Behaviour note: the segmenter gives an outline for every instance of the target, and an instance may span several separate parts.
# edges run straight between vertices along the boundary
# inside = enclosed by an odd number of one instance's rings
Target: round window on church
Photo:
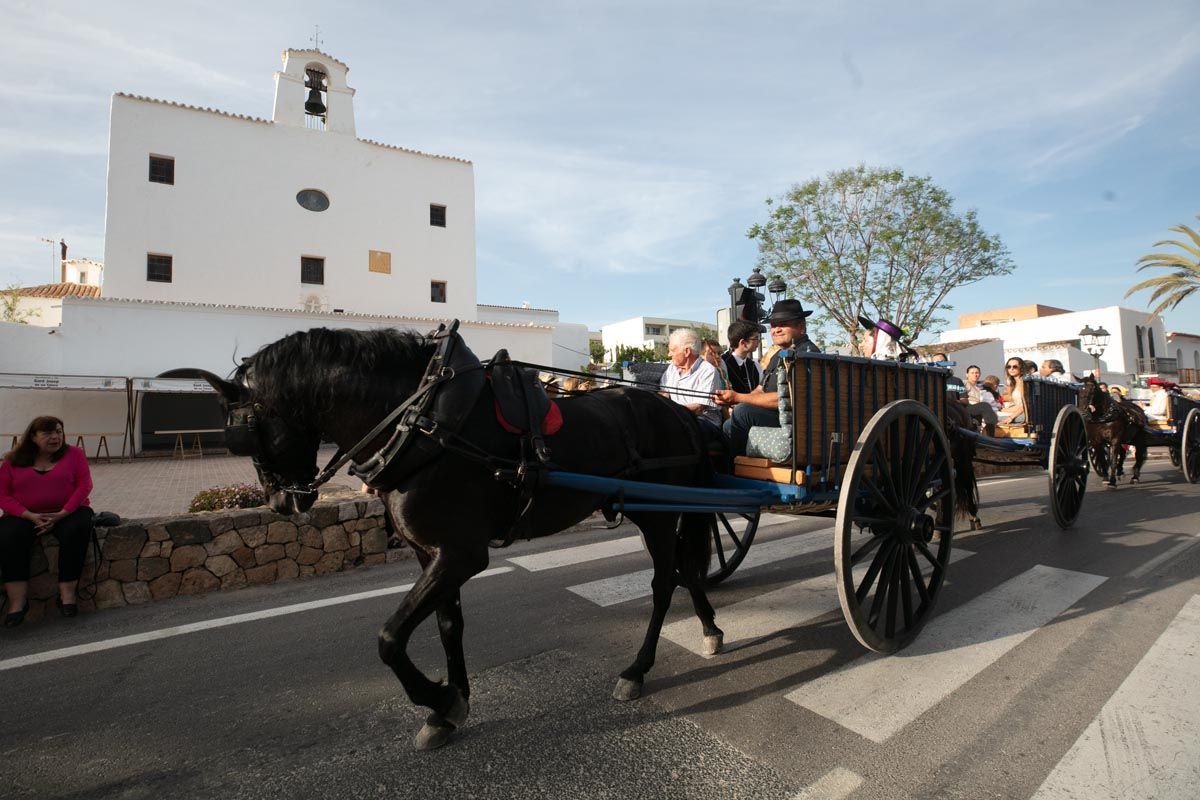
[[[319,190],[311,189],[307,189],[299,192],[296,197],[298,204],[305,209],[316,212],[321,212],[329,208],[330,202],[328,196]]]

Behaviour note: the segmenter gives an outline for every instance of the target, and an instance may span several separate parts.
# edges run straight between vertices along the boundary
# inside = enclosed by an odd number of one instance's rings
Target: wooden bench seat
[[[994,434],[994,438],[1021,439],[1038,439],[1037,432],[1030,430],[1029,426],[1023,423],[1019,424],[1010,424],[1000,423],[995,426]]]
[[[1147,427],[1157,430],[1171,430],[1176,426],[1172,421],[1164,419],[1148,419],[1147,423]]]
[[[772,462],[765,458],[745,456],[737,456],[734,460],[734,473],[736,477],[790,484],[792,480],[792,473],[791,466]],[[798,468],[796,476],[798,481],[803,481],[803,468]]]

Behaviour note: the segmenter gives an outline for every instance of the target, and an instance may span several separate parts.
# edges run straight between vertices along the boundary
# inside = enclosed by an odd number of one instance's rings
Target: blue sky
[[[744,231],[765,216],[763,201],[799,181],[862,162],[930,176],[1009,246],[1018,270],[951,294],[956,313],[1035,302],[1075,309],[1116,304],[1145,308],[1145,295],[1123,300],[1138,260],[1177,223],[1199,224],[1200,189],[1200,8],[1193,2],[832,3],[574,2],[317,3],[313,2],[37,3],[5,0],[6,76],[0,84],[0,162],[8,188],[0,198],[0,285],[47,282],[52,254],[39,237],[66,238],[73,256],[102,257],[108,109],[115,90],[269,118],[281,49],[308,46],[313,24],[321,25],[322,49],[349,64],[359,137],[472,159],[476,176],[478,289],[480,302],[558,308],[563,320],[591,326],[643,314],[710,319],[732,277],[748,275],[758,255]],[[1200,332],[1200,298],[1167,315],[1168,329]]]

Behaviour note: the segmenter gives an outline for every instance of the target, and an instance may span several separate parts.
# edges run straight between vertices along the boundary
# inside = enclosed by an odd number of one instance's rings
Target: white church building
[[[274,109],[270,120],[121,93],[112,96],[102,292],[61,292],[28,326],[0,322],[0,432],[19,431],[37,413],[58,414],[74,432],[117,432],[126,419],[126,392],[31,390],[21,386],[53,384],[87,384],[64,376],[153,377],[180,367],[200,367],[225,375],[239,358],[293,331],[318,327],[433,329],[440,322],[460,318],[465,341],[484,359],[503,346],[517,359],[575,369],[588,360],[587,326],[561,323],[554,310],[477,304],[474,177],[472,162],[358,138],[346,64],[316,49],[288,50],[275,77]],[[136,448],[166,444],[154,429],[217,427],[212,398],[139,394]]]

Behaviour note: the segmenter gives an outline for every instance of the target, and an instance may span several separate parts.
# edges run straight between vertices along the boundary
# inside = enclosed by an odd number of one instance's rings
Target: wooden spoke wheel
[[[1182,435],[1180,447],[1180,459],[1185,478],[1191,483],[1197,483],[1200,479],[1200,409],[1193,408],[1187,413],[1182,429]]]
[[[732,514],[718,513],[713,516],[713,521],[710,526],[710,534],[712,541],[712,552],[705,584],[710,587],[718,584],[733,574],[745,557],[752,543],[760,521],[761,511],[747,514]]]
[[[1168,449],[1170,464],[1177,468],[1182,468],[1182,465],[1180,457],[1180,449],[1175,445],[1170,445]]]
[[[855,638],[870,650],[884,654],[897,651],[912,641],[930,617],[946,578],[951,550],[955,493],[949,444],[942,425],[925,405],[911,400],[897,400],[878,410],[863,430],[847,464],[838,506],[834,552],[837,587],[843,614]]]
[[[1057,524],[1063,529],[1071,527],[1075,521],[1083,504],[1089,472],[1089,451],[1085,422],[1079,410],[1073,406],[1065,406],[1060,411],[1056,419],[1052,435],[1048,466],[1051,511]]]

